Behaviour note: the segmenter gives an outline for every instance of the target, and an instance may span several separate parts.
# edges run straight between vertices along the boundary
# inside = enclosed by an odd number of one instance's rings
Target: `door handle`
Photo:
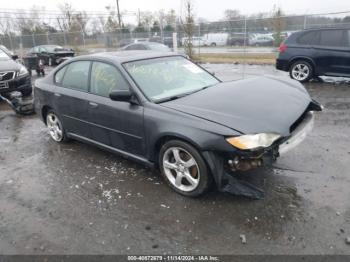
[[[53,94],[57,97],[61,97],[61,94],[57,93],[55,93]]]
[[[98,106],[98,104],[93,102],[89,102],[89,105],[93,108],[99,107]]]

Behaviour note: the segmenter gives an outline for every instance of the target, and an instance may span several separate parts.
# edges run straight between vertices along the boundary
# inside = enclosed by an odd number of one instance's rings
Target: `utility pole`
[[[141,17],[140,10],[138,7],[138,26],[141,25]]]
[[[119,28],[121,28],[121,18],[119,6],[119,0],[116,0],[117,8],[118,18]]]

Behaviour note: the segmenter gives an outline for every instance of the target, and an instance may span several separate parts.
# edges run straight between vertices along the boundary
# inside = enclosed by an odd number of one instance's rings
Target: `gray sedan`
[[[286,151],[301,142],[307,133],[311,131],[313,116],[312,111],[321,111],[321,106],[312,99],[301,84],[293,80],[265,77],[224,83],[201,67],[182,56],[171,53],[162,53],[135,51],[96,54],[74,58],[59,66],[44,79],[36,81],[35,86],[36,109],[47,126],[50,135],[53,140],[60,143],[70,139],[86,142],[150,166],[158,168],[169,186],[179,193],[186,196],[198,196],[215,184],[220,191],[260,198],[262,192],[247,183],[241,183],[235,176],[236,171],[245,171],[272,163],[279,155],[280,151]]]

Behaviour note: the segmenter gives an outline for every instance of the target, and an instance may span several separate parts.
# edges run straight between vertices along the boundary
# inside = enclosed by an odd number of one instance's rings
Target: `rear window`
[[[62,85],[67,88],[76,89],[82,91],[88,91],[88,77],[89,73],[90,63],[89,61],[76,61],[78,62],[73,62],[69,64],[67,68],[62,81]]]
[[[61,84],[63,79],[63,77],[68,66],[65,66],[56,73],[54,78],[55,82],[56,83]]]
[[[310,31],[305,33],[298,38],[297,41],[299,44],[308,45],[314,45],[319,43],[319,31]]]
[[[345,30],[324,30],[320,32],[320,45],[325,46],[344,47],[347,45],[347,40],[345,36]]]

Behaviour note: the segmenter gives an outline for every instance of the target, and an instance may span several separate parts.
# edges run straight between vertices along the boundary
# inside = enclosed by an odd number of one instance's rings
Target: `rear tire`
[[[185,142],[178,140],[171,140],[162,145],[159,155],[159,165],[161,173],[167,183],[173,190],[182,195],[190,197],[197,197],[201,195],[209,189],[213,181],[212,177],[206,164],[203,158],[196,148]]]
[[[313,78],[314,71],[312,65],[308,62],[304,60],[299,60],[295,62],[290,66],[289,73],[291,78],[300,82],[307,82],[312,78]]]
[[[52,140],[53,140],[58,143],[66,142],[68,139],[66,135],[65,130],[60,119],[57,115],[53,110],[49,110],[46,115],[46,124],[49,130],[49,134]]]

